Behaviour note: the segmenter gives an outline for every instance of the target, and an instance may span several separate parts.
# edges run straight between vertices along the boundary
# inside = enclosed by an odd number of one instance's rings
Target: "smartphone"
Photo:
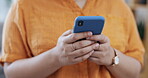
[[[101,16],[78,16],[75,20],[74,24],[73,33],[78,33],[91,31],[93,34],[93,35],[97,35],[101,34],[104,26],[105,20],[105,18]]]

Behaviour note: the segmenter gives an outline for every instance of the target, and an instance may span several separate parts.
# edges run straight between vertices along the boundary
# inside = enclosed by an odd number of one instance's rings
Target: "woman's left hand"
[[[96,46],[95,51],[89,58],[89,60],[99,65],[103,65],[107,66],[112,65],[112,60],[114,56],[115,58],[115,54],[113,49],[110,45],[110,41],[109,38],[102,34],[100,35],[94,35],[86,39],[91,40],[98,42],[100,42],[98,44],[100,45]]]

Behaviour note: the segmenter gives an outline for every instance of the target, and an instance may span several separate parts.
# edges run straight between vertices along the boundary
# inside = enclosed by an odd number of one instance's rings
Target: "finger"
[[[100,34],[102,35],[94,35],[90,37],[86,38],[89,40],[99,41],[101,43],[105,43],[110,42],[108,37],[104,36],[106,35]]]
[[[72,56],[76,58],[77,57],[79,57],[89,53],[89,52],[93,51],[93,50],[96,45],[97,44],[91,44],[93,45],[80,49],[76,50],[73,52],[69,53],[69,56]]]
[[[71,29],[69,30],[68,30],[62,34],[62,36],[66,36],[72,33],[72,29]]]
[[[98,62],[99,60],[99,58],[91,57],[89,57],[90,62],[91,61]]]
[[[92,36],[92,32],[83,32],[81,33],[73,33],[67,36],[66,37],[64,40],[65,43],[72,43],[80,39],[86,38]]]
[[[108,45],[110,44],[106,43],[104,44],[100,44],[96,46],[94,50],[100,51],[104,51],[108,50],[110,46]]]
[[[81,62],[89,58],[90,56],[94,51],[93,51],[89,52],[89,53],[85,55],[74,59],[74,62]]]
[[[98,59],[103,58],[106,56],[106,53],[104,52],[96,51],[90,56],[94,58],[100,58]]]
[[[92,57],[90,57],[87,59],[95,63],[100,64],[100,62],[101,64],[100,59]]]
[[[83,41],[79,41],[72,44],[75,49],[78,49],[83,48],[92,44],[96,42],[93,41],[87,40],[81,40]]]

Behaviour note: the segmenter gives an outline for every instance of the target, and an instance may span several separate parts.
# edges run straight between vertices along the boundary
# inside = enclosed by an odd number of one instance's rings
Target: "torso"
[[[82,6],[78,7],[76,4],[77,2],[78,6],[80,3],[75,0],[76,2],[76,3],[72,3],[75,1],[69,0],[30,0],[30,4],[26,2],[26,6],[24,3],[24,18],[26,25],[27,41],[33,55],[34,56],[36,56],[52,48],[56,45],[58,39],[62,33],[69,29],[73,28],[74,21],[77,16],[104,16],[106,20],[105,26],[103,31],[103,35],[104,34],[110,38],[111,43],[112,47],[113,47],[121,51],[121,52],[125,52],[126,51],[126,47],[128,43],[128,35],[126,35],[125,18],[127,17],[122,15],[124,15],[122,11],[118,11],[118,7],[122,7],[123,6],[121,1],[120,0],[116,0],[117,3],[112,3],[112,1],[108,0],[88,0],[86,4],[86,0],[83,0],[82,4],[85,4]],[[53,74],[54,75],[49,76],[49,78],[110,78],[112,77],[107,69],[103,66],[99,66],[93,63],[88,61],[84,61],[84,62],[77,64],[63,67]],[[119,4],[122,6],[117,6],[113,4]],[[80,7],[84,7],[84,5],[85,5],[85,8],[81,9]]]

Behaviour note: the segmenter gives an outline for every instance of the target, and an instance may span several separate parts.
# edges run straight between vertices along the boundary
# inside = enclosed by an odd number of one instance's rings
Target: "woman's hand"
[[[87,40],[92,40],[93,41],[100,42],[98,44],[100,45],[96,46],[94,50],[95,50],[93,54],[89,57],[89,60],[99,65],[103,65],[108,66],[112,64],[112,60],[115,55],[113,48],[110,46],[110,42],[109,38],[104,35],[100,34],[102,35],[95,35],[91,37],[87,38]]]
[[[62,66],[74,64],[81,62],[89,58],[94,51],[95,47],[96,46],[99,44],[94,44],[94,41],[88,40],[84,40],[78,41],[78,40],[92,36],[92,33],[90,32],[77,33],[73,33],[71,32],[73,31],[69,30],[65,32],[58,40],[57,46],[55,47],[56,51],[55,53],[56,53],[58,60],[61,65]]]

